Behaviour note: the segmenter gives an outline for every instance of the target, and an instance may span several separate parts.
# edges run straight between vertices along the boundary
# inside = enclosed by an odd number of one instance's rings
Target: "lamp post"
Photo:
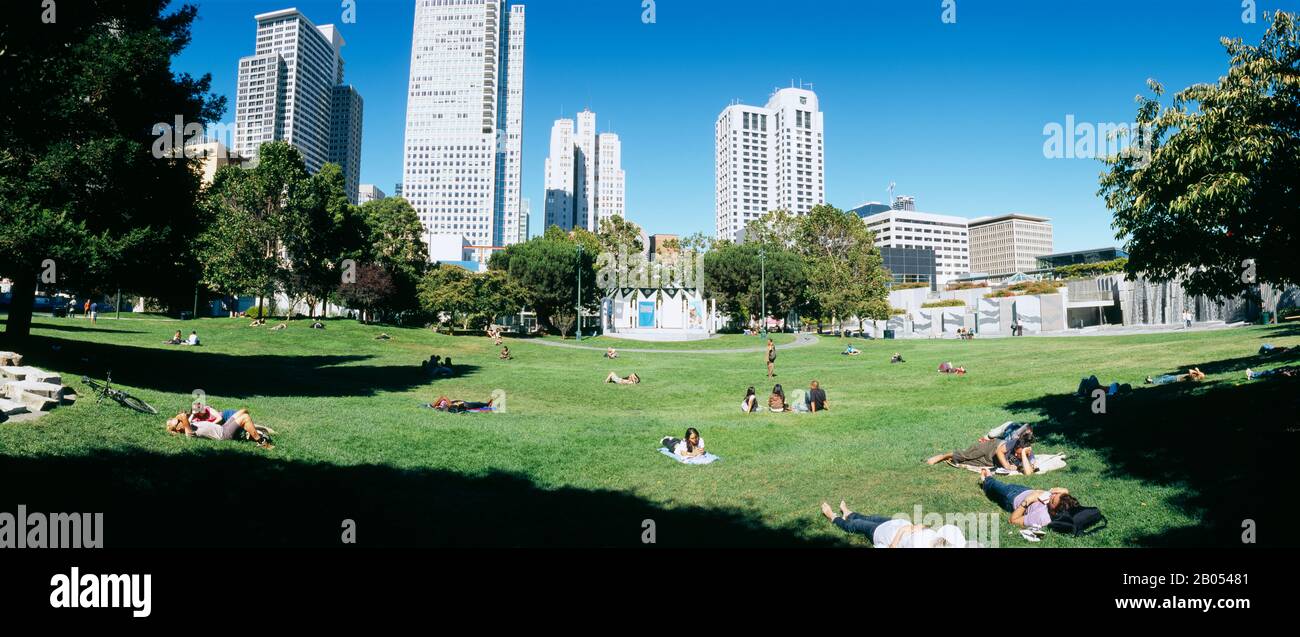
[[[761,315],[760,338],[764,341],[767,337],[765,299],[766,301],[765,286],[765,248],[760,247],[761,287]]]
[[[582,264],[583,246],[580,241],[577,246],[577,289],[576,324],[577,341],[581,341],[582,337],[581,312],[581,283],[582,279],[581,274]]]

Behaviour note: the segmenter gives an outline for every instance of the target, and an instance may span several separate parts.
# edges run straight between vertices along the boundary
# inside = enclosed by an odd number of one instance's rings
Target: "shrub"
[[[1063,281],[1028,281],[1011,285],[1006,288],[986,294],[984,298],[1003,298],[1020,295],[1045,295],[1058,294],[1060,288],[1067,284]]]
[[[902,308],[897,308],[891,307],[889,311],[890,316],[904,315],[907,314],[907,310]]]
[[[1057,278],[1088,278],[1108,274],[1123,272],[1128,261],[1127,257],[1109,261],[1061,266],[1053,269],[1053,276]]]
[[[947,284],[946,290],[951,291],[985,288],[989,287],[988,282],[959,282],[955,283]]]
[[[956,299],[950,299],[944,300],[924,303],[922,306],[923,309],[950,307],[965,307],[966,303],[964,301]]]
[[[914,283],[901,283],[892,285],[890,290],[902,290],[926,288],[930,287],[929,283],[918,282]]]

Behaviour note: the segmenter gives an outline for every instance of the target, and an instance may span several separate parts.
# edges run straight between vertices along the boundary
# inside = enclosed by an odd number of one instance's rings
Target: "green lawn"
[[[1296,383],[1286,380],[1244,381],[1244,368],[1261,366],[1254,353],[1261,343],[1300,345],[1296,326],[1122,337],[872,342],[857,340],[862,356],[844,358],[837,338],[780,352],[777,378],[789,391],[817,378],[829,394],[832,410],[822,415],[739,413],[746,386],[769,392],[762,353],[694,355],[691,348],[758,346],[755,337],[653,347],[687,349],[680,354],[626,352],[615,362],[588,351],[510,340],[515,360],[503,363],[489,339],[335,321],[319,332],[299,320],[280,333],[225,319],[190,321],[37,319],[25,362],[64,373],[65,383],[81,389],[80,376],[112,369],[114,381],[161,409],[164,417],[150,417],[84,398],[33,423],[0,423],[0,461],[5,467],[0,510],[104,511],[106,546],[189,546],[197,529],[213,545],[338,545],[341,520],[355,519],[361,545],[640,545],[643,519],[656,520],[658,546],[866,545],[832,527],[818,513],[819,502],[845,499],[858,511],[888,515],[902,512],[991,513],[998,509],[977,490],[975,473],[921,463],[928,455],[967,445],[1006,419],[1038,422],[1038,452],[1068,452],[1070,468],[1042,476],[1012,479],[1038,487],[1064,486],[1111,519],[1106,531],[1081,539],[1050,536],[1034,547],[1240,545],[1242,519],[1256,519],[1261,543],[1296,543],[1261,496],[1296,481],[1282,469],[1297,448]],[[196,389],[218,408],[245,407],[277,432],[275,449],[167,436],[162,418],[186,407]],[[696,426],[722,462],[703,467],[679,465],[655,452],[657,440]],[[1069,395],[1089,373],[1138,388],[1099,417]],[[419,407],[438,395],[485,401],[497,389],[507,392],[506,414],[445,415]],[[1174,372],[1192,364],[1211,374],[1205,384],[1142,388],[1144,375]],[[417,363],[434,353],[450,355],[465,373],[456,379],[433,381],[421,376]],[[197,329],[205,344],[199,348],[162,346],[175,329]],[[642,375],[639,387],[601,384],[609,371]],[[944,359],[968,367],[967,377],[940,376],[934,369]],[[1028,547],[1002,517],[1001,546]],[[910,362],[887,364],[895,350]]]

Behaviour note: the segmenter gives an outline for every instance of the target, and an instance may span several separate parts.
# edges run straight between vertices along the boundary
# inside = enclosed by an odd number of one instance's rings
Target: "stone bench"
[[[0,414],[7,416],[12,416],[28,412],[27,406],[19,401],[10,400],[5,398],[0,398]]]
[[[5,366],[21,366],[22,355],[12,352],[0,351],[0,365]]]
[[[41,383],[62,384],[61,377],[59,374],[45,371],[32,367],[16,366],[0,366],[0,379],[15,381],[33,381]]]

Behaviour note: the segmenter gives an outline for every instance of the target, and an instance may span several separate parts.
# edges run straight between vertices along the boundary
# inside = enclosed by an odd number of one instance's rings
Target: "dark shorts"
[[[240,410],[227,409],[222,411],[222,440],[233,440],[243,431],[242,427],[239,423],[232,421],[232,417]]]

